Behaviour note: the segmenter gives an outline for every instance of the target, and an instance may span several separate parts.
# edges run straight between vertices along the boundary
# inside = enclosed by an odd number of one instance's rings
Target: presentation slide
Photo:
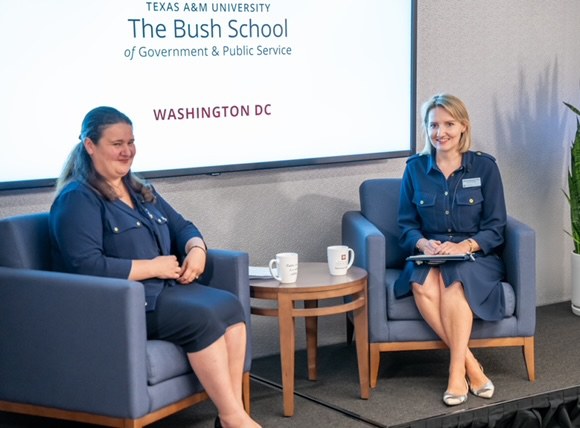
[[[78,141],[82,119],[89,110],[102,104],[117,108],[132,118],[137,150],[133,171],[143,172],[207,173],[289,164],[324,163],[325,159],[404,156],[410,153],[414,86],[412,0],[275,0],[268,2],[164,2],[137,0],[0,0],[0,42],[2,49],[0,112],[1,145],[0,166],[0,188],[18,187],[18,183],[51,180],[58,176],[69,152]]]

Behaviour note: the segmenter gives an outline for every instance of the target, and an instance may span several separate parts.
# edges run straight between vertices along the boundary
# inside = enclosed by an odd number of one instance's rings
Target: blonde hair
[[[446,110],[452,117],[463,125],[466,129],[461,135],[458,148],[460,153],[466,153],[471,147],[472,142],[471,131],[471,124],[468,112],[464,103],[458,98],[452,95],[443,93],[443,94],[434,95],[431,99],[425,102],[422,107],[423,129],[425,140],[425,145],[421,153],[426,154],[432,154],[433,148],[429,135],[428,124],[427,122],[429,114],[433,108],[440,107]]]

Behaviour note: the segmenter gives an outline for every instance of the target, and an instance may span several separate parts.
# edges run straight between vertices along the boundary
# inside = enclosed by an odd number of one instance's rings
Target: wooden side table
[[[299,263],[297,283],[283,284],[274,279],[250,279],[251,298],[277,301],[277,308],[263,308],[252,305],[251,313],[256,315],[277,316],[279,320],[284,413],[285,416],[292,416],[294,412],[295,331],[295,317],[305,317],[307,344],[308,368],[308,378],[315,381],[317,377],[317,317],[339,314],[353,311],[361,398],[368,399],[370,394],[369,383],[369,357],[367,299],[367,272],[363,269],[352,266],[345,276],[330,276],[327,263]],[[350,296],[348,300],[331,306],[318,307],[319,300]],[[296,308],[295,301],[304,301],[304,308]]]

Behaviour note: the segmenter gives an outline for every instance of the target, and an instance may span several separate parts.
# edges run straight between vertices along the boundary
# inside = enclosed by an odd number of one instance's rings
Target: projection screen
[[[403,0],[275,0],[265,3],[243,2],[161,2],[137,0],[0,0],[0,37],[3,59],[0,69],[0,127],[2,134],[0,161],[0,190],[53,185],[70,150],[77,144],[82,119],[91,108],[102,105],[114,106],[132,118],[137,150],[133,170],[151,178],[189,174],[214,174],[234,171],[401,157],[414,153],[415,67],[415,1]]]

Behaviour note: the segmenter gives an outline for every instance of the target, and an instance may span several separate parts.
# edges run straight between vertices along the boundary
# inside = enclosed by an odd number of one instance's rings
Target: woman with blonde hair
[[[505,299],[501,283],[505,269],[498,253],[502,248],[507,217],[502,183],[498,167],[493,156],[480,152],[471,151],[471,123],[467,109],[461,100],[449,94],[440,94],[434,96],[424,104],[422,110],[426,144],[422,152],[408,159],[403,179],[399,211],[400,245],[411,254],[441,255],[472,254],[472,261],[448,261],[437,265],[408,263],[395,285],[395,295],[400,298],[412,293],[420,313],[433,330],[450,349],[449,377],[443,400],[446,405],[453,406],[466,402],[469,391],[477,397],[492,398],[495,388],[468,347],[474,315],[489,322],[503,318]]]

